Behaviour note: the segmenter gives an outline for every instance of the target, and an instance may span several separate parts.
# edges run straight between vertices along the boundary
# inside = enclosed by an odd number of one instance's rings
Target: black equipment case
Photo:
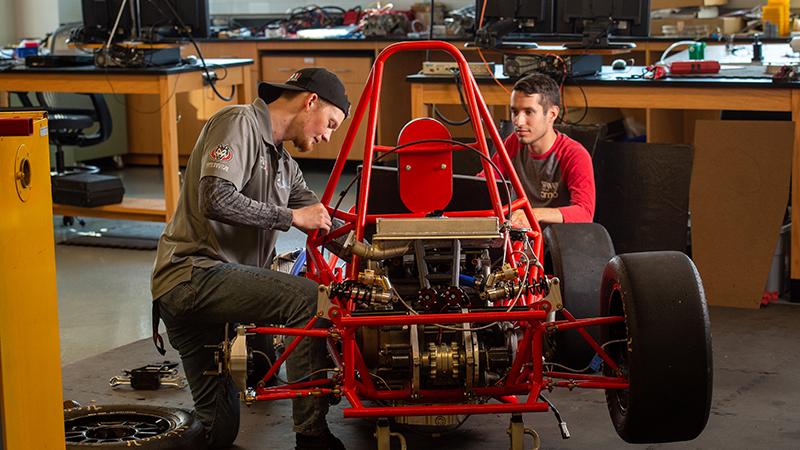
[[[124,194],[124,187],[120,177],[87,173],[58,176],[52,177],[53,203],[84,207],[92,207],[120,203]]]

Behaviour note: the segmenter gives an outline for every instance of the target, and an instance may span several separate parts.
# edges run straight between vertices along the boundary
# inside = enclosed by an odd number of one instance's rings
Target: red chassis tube
[[[325,379],[268,388],[258,388],[255,399],[260,401],[294,398],[299,396],[344,395],[352,405],[344,410],[345,417],[375,417],[454,414],[479,414],[546,411],[548,404],[529,400],[536,399],[543,388],[560,387],[564,388],[623,389],[629,388],[625,378],[560,372],[543,372],[541,361],[541,338],[546,329],[559,323],[566,328],[566,322],[542,322],[546,315],[545,311],[523,311],[479,313],[408,315],[370,317],[332,316],[335,327],[329,330],[313,329],[294,329],[262,327],[249,329],[248,332],[259,334],[280,334],[298,336],[292,344],[306,337],[315,338],[341,336],[344,348],[352,347],[351,354],[344,350],[345,366],[354,368],[345,372],[345,381],[342,385],[340,379]],[[526,326],[525,337],[507,380],[522,380],[517,383],[507,383],[500,386],[476,387],[467,392],[463,389],[421,390],[415,394],[410,388],[397,390],[378,390],[372,377],[367,370],[355,341],[355,332],[359,327],[389,325],[479,323],[496,320],[516,321]],[[471,397],[490,397],[508,404],[473,404],[409,406],[388,408],[365,407],[361,400],[382,401],[400,400],[450,403],[467,401]],[[576,319],[568,324],[570,328],[620,322],[620,316],[595,319]],[[515,395],[528,395],[528,403],[512,402]],[[279,361],[284,361],[295,347],[291,344]],[[521,370],[526,361],[529,366],[532,362],[533,370]],[[357,368],[359,373],[359,380],[354,376]],[[351,381],[346,381],[349,374]]]
[[[335,340],[341,340],[341,355],[333,355],[338,369],[335,377],[266,388],[256,388],[255,400],[271,400],[303,396],[344,395],[352,407],[343,409],[345,417],[373,417],[504,413],[547,411],[548,404],[538,400],[541,390],[557,387],[573,388],[624,389],[629,386],[626,378],[545,371],[542,354],[544,334],[557,330],[576,329],[614,372],[619,370],[604,349],[582,328],[621,322],[623,317],[577,319],[565,311],[566,320],[546,322],[548,303],[542,301],[541,294],[526,293],[516,300],[516,310],[507,310],[512,300],[496,302],[497,311],[456,314],[406,314],[376,316],[352,315],[353,301],[346,299],[331,299],[334,306],[327,311],[334,327],[328,329],[314,328],[316,317],[302,329],[263,327],[248,329],[249,333],[297,336],[264,377],[270,379],[302,339],[327,337],[331,349]],[[539,266],[528,261],[525,252],[532,252],[539,261],[543,260],[543,240],[541,230],[486,105],[464,57],[452,44],[438,41],[392,43],[377,57],[356,107],[351,124],[321,200],[332,216],[346,221],[343,226],[327,235],[311,231],[307,243],[307,277],[323,285],[357,279],[360,263],[358,256],[353,255],[347,263],[344,276],[335,266],[335,259],[326,261],[320,249],[331,240],[354,231],[356,240],[363,240],[366,226],[381,218],[421,217],[425,214],[367,215],[371,171],[376,155],[395,151],[393,147],[374,145],[385,61],[397,52],[437,50],[449,53],[457,63],[463,79],[463,90],[476,142],[467,145],[483,155],[482,162],[492,209],[447,213],[451,217],[498,217],[503,223],[512,211],[523,210],[532,228],[527,234],[531,247],[522,248],[522,243],[506,240],[506,261],[522,273],[528,273],[528,281],[533,282],[543,276]],[[400,389],[379,389],[375,378],[370,374],[356,341],[358,328],[390,325],[481,324],[497,321],[512,322],[523,331],[516,354],[504,381],[496,385],[467,388],[423,389],[413,392],[410,386]],[[348,212],[331,208],[330,204],[365,113],[367,118],[363,165],[356,208]],[[490,164],[487,137],[482,123],[486,128],[500,159],[500,164],[518,197],[509,206],[497,188],[496,173]],[[405,405],[396,407],[365,407],[362,401],[401,401]],[[474,399],[480,397],[494,399],[500,403],[475,403]],[[527,402],[518,401],[517,395],[528,395]],[[454,151],[463,149],[452,145]]]
[[[490,155],[482,123],[493,124],[491,115],[463,56],[453,44],[439,41],[420,41],[416,42],[403,42],[390,45],[379,54],[367,80],[330,178],[321,200],[322,205],[329,205],[368,105],[369,113],[367,120],[363,166],[355,215],[345,218],[347,222],[355,225],[355,237],[359,240],[363,239],[368,216],[366,212],[372,165],[376,151],[383,152],[389,151],[390,147],[374,145],[381,86],[385,61],[395,53],[406,51],[440,50],[449,53],[456,61],[462,74],[469,74],[464,80],[464,92],[478,151],[488,159]],[[520,200],[511,208],[523,210],[533,228],[531,234],[534,238],[533,248],[536,255],[541,257],[543,245],[540,226],[534,217],[531,206],[526,197],[520,180],[516,175],[496,126],[487,126],[489,132],[514,189]],[[321,284],[328,284],[335,280],[332,270],[325,262],[319,249],[330,239],[313,231],[307,242],[308,260],[308,276]],[[483,170],[486,175],[487,188],[494,208],[489,211],[477,211],[470,216],[489,216],[504,217],[504,209],[498,189],[494,170],[487,161],[482,160]],[[347,268],[347,279],[356,279],[360,259],[355,255]],[[332,216],[342,218],[341,212],[328,207]],[[533,279],[540,274],[535,267],[532,272]]]

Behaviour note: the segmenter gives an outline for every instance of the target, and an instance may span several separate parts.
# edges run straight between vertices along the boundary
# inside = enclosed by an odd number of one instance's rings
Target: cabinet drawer
[[[373,61],[368,57],[346,57],[303,55],[284,56],[268,55],[263,57],[261,61],[262,73],[262,79],[269,81],[285,81],[293,72],[306,67],[316,67],[325,68],[333,72],[345,83],[362,83],[367,79]]]
[[[273,82],[285,82],[293,73],[302,68],[309,67],[315,67],[317,58],[310,56],[265,56],[261,58],[262,75],[262,80]]]
[[[254,43],[238,42],[224,42],[212,43],[207,42],[198,44],[203,54],[204,58],[255,58],[257,54],[256,46]],[[182,47],[182,53],[186,52],[196,55],[196,49],[191,45]]]
[[[326,68],[334,73],[345,83],[365,83],[372,65],[372,58],[364,57],[336,57],[324,56],[316,58],[316,67]]]
[[[202,105],[202,113],[197,115],[204,121],[208,120],[211,116],[224,107],[238,104],[238,98],[235,91],[231,100],[227,101],[220,99],[213,91],[210,87],[207,86],[201,91],[203,96]],[[227,86],[217,88],[224,96],[229,96],[231,93],[231,88]]]

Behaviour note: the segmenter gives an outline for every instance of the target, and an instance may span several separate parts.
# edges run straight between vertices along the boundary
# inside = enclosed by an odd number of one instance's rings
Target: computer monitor
[[[493,47],[499,41],[504,39],[523,40],[533,35],[554,33],[554,5],[558,0],[476,0],[476,27],[481,24],[481,14],[483,14],[482,28],[476,30],[476,41],[480,47]]]
[[[210,22],[208,11],[208,0],[130,0],[125,6],[120,19],[116,36],[151,41],[157,41],[175,39],[185,39],[188,31],[194,38],[205,38],[209,36]],[[99,31],[108,34],[113,28],[123,0],[82,0],[83,20],[85,29]],[[137,17],[135,10],[138,2],[139,31],[131,17]],[[179,22],[169,6],[171,6],[180,18]],[[184,31],[180,25],[180,21],[187,27]]]
[[[84,31],[84,41],[87,38],[92,41],[102,42],[108,38],[108,34],[113,28],[117,15],[122,4],[122,0],[82,0],[82,10]],[[131,9],[129,3],[122,12],[117,29],[116,36],[124,38],[129,38],[134,35],[134,25],[131,19]]]
[[[649,0],[561,0],[557,2],[555,16],[555,32],[560,33],[575,33],[583,35],[582,47],[593,48],[631,47],[633,44],[615,43],[609,43],[607,38],[620,36],[631,37],[649,35],[649,26],[650,4]]]
[[[188,31],[193,38],[205,38],[209,37],[210,24],[208,0],[139,0],[141,5],[140,12],[141,16],[142,32],[146,34],[149,29],[153,31],[152,35],[167,39],[171,38],[184,39]],[[175,15],[166,3],[170,4],[181,20],[176,20]],[[181,29],[180,22],[187,26],[186,30]]]
[[[554,0],[476,0],[476,22],[480,20],[480,16],[483,11],[484,18],[483,23],[485,25],[491,22],[504,19],[514,19],[517,23],[519,27],[538,33],[551,33],[553,30],[553,6]],[[483,9],[484,2],[486,5],[485,12]]]

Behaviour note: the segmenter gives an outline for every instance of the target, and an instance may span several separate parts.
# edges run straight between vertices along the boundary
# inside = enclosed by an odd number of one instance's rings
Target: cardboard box
[[[727,4],[729,0],[651,0],[651,10],[674,8],[709,6],[718,6]]]
[[[653,36],[682,36],[693,37],[704,36],[718,31],[724,34],[733,34],[742,30],[745,25],[744,20],[740,17],[719,17],[711,19],[683,18],[674,18],[652,19],[650,26],[650,34]],[[674,27],[674,33],[664,33],[664,25]],[[696,30],[698,31],[687,32],[691,30]]]
[[[794,123],[787,121],[735,121],[701,120],[696,122],[694,141],[695,147],[690,192],[692,256],[703,282],[708,303],[712,305],[755,309],[759,307],[771,266],[791,187],[790,171],[794,138]],[[761,156],[757,148],[770,149],[769,157]],[[745,189],[740,183],[747,180]]]

